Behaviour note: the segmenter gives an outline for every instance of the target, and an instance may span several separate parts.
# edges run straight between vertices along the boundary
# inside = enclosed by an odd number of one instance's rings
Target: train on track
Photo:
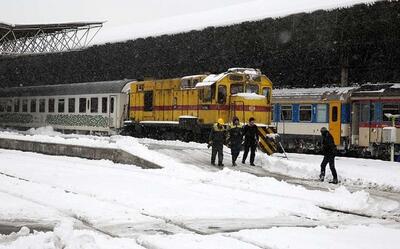
[[[228,124],[235,115],[244,124],[250,117],[254,117],[259,128],[260,148],[269,154],[276,152],[278,148],[274,133],[278,132],[283,148],[289,151],[317,153],[320,149],[320,128],[328,127],[339,150],[342,154],[369,156],[384,158],[388,157],[389,145],[385,138],[385,127],[394,126],[395,146],[395,153],[400,155],[400,124],[398,119],[393,122],[387,116],[397,117],[400,113],[400,84],[391,83],[383,84],[367,84],[362,86],[301,89],[272,89],[272,82],[258,70],[249,68],[232,68],[223,73],[194,75],[171,79],[136,81],[138,80],[126,80],[9,88],[0,90],[0,126],[25,129],[51,125],[54,129],[69,133],[78,133],[107,135],[120,133],[140,137],[206,142],[211,125],[220,117]]]
[[[121,133],[127,135],[165,139],[180,139],[186,141],[207,142],[209,130],[218,118],[222,118],[227,124],[236,115],[244,124],[250,117],[254,117],[259,127],[260,138],[260,148],[271,155],[278,150],[274,141],[268,134],[275,133],[271,126],[271,110],[272,82],[258,70],[249,68],[232,68],[227,71],[219,74],[210,74],[186,76],[181,78],[143,81],[129,80],[38,86],[0,89],[0,123],[1,127],[25,128],[38,127],[50,125],[55,129],[67,132],[98,134],[112,134]]]
[[[393,132],[394,136],[395,152],[398,158],[400,153],[400,119],[392,119],[389,117],[397,117],[400,113],[400,83],[387,83],[385,84],[367,84],[355,87],[341,87],[298,89],[274,89],[273,93],[272,122],[276,128],[285,149],[289,151],[314,153],[320,151],[320,131],[321,127],[327,127],[332,135],[339,151],[345,155],[381,158],[389,158],[390,144],[385,135],[385,128],[394,126]]]

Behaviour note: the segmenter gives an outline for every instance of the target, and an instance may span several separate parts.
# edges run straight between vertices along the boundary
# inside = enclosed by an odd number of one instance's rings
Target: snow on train
[[[342,87],[299,89],[274,89],[273,96],[273,123],[276,127],[285,148],[290,151],[305,152],[313,152],[318,151],[320,144],[320,129],[327,126],[334,138],[335,143],[340,151],[347,154],[387,158],[389,151],[389,145],[385,140],[384,133],[385,127],[393,126],[388,114],[396,115],[400,114],[400,84],[389,83],[387,84],[368,84],[357,87]],[[398,119],[395,123],[396,145],[396,154],[400,155],[400,123]]]
[[[106,134],[114,134],[122,130],[126,134],[167,139],[181,139],[189,141],[206,141],[211,125],[220,117],[228,123],[235,115],[244,123],[252,116],[256,119],[261,137],[260,145],[263,150],[270,154],[276,151],[276,144],[266,135],[274,131],[270,128],[271,120],[271,106],[272,84],[270,80],[258,70],[249,68],[231,68],[226,72],[214,75],[196,75],[173,79],[139,81],[129,80],[23,87],[0,89],[0,126],[5,127],[30,128],[51,125],[56,129],[66,132]]]

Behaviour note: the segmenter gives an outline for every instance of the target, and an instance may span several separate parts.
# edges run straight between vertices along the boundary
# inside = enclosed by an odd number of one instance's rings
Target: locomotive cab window
[[[202,102],[209,102],[214,98],[215,94],[214,95],[215,88],[215,84],[214,84],[210,87],[205,87],[201,89],[200,88],[200,92],[199,97]]]
[[[303,122],[309,122],[311,121],[312,113],[312,109],[311,105],[300,105],[300,121]]]
[[[271,89],[268,87],[264,87],[262,93],[266,98],[267,99],[267,103],[270,103],[270,95]]]
[[[220,104],[224,104],[226,101],[227,93],[226,86],[222,85],[221,84],[218,88],[218,103]]]
[[[231,84],[230,93],[233,94],[242,93],[244,90],[244,85],[240,83],[233,83],[235,84]]]
[[[258,94],[259,90],[259,86],[255,84],[247,84],[246,87],[246,93],[254,93]]]

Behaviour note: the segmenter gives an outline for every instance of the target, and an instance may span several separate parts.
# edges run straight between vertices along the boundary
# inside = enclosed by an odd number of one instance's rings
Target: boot
[[[319,177],[319,179],[322,183],[324,180],[324,174],[321,173]]]
[[[234,162],[232,162],[232,165],[233,167],[236,166],[238,165]]]
[[[338,184],[338,179],[333,179],[333,180],[328,183],[334,184]]]

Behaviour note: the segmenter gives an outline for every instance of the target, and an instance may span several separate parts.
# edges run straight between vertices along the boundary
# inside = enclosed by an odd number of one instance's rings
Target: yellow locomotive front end
[[[181,78],[156,80],[139,81],[131,85],[129,118],[130,117],[129,133],[135,136],[141,136],[165,139],[181,139],[187,141],[194,141],[203,142],[207,141],[209,131],[214,123],[221,118],[228,124],[235,115],[243,123],[247,123],[250,117],[254,117],[259,127],[261,138],[266,137],[266,133],[273,132],[267,130],[271,122],[271,102],[272,84],[270,80],[258,70],[247,68],[232,68],[226,72],[219,74],[185,76]]]
[[[270,80],[258,70],[243,68],[233,68],[224,73],[217,75],[210,75],[195,86],[199,91],[199,102],[201,110],[199,117],[201,122],[206,124],[215,122],[218,118],[222,118],[228,123],[234,116],[238,117],[241,122],[245,123],[250,117],[254,117],[259,125],[263,126],[267,126],[271,124],[271,96],[272,84]]]

